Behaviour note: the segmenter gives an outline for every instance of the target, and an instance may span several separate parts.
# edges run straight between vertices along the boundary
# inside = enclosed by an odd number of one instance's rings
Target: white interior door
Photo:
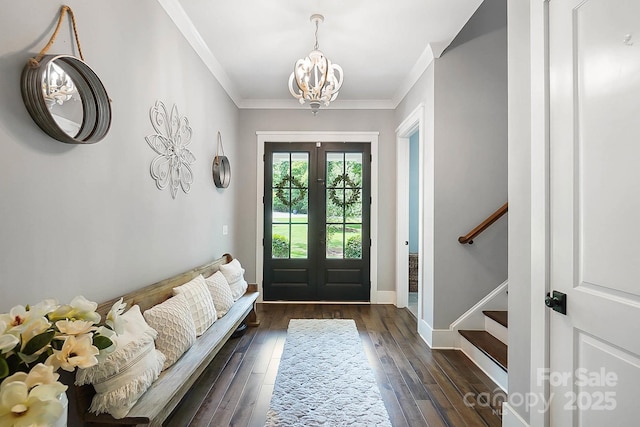
[[[640,376],[640,192],[640,0],[560,0],[549,2],[550,58],[550,287],[567,295],[566,316],[554,311],[550,317],[550,372],[546,374],[550,387],[550,426],[638,426],[640,411],[638,392]]]

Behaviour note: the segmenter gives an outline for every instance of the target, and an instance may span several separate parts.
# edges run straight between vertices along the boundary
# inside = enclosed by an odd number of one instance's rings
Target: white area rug
[[[372,371],[369,365],[354,321],[339,319],[292,319],[289,324],[286,341],[265,426],[307,427],[320,426],[391,426],[391,424]]]

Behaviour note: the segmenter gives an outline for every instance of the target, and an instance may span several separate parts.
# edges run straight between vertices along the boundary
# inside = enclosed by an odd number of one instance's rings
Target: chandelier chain
[[[315,32],[315,41],[314,50],[318,50],[319,49],[318,36],[319,23],[317,19],[315,22],[316,27]]]

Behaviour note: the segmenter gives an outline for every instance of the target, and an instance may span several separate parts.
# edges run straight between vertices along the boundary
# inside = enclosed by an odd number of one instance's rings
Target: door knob
[[[406,240],[404,244],[406,245],[409,245],[409,242],[407,241]]]
[[[545,305],[550,308],[562,314],[566,315],[566,294],[557,291],[553,291],[553,294],[547,293],[545,300]]]

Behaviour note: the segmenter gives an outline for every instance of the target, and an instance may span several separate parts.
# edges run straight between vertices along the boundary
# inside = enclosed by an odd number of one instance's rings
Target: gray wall
[[[506,0],[485,0],[441,57],[435,61],[435,260],[434,329],[446,328],[463,313],[507,278],[507,218],[503,217],[474,241],[474,245],[462,245],[457,242],[458,235],[464,235],[507,201],[507,51]]]
[[[509,368],[508,389],[510,394],[525,395],[530,389],[531,324],[530,320],[531,312],[531,169],[531,99],[529,14],[530,4],[526,2],[509,2],[508,12],[509,32],[509,145],[508,149],[509,177],[509,335]],[[513,407],[525,420],[530,421],[523,405]]]
[[[395,252],[395,246],[389,242],[395,242],[395,132],[393,110],[322,110],[314,117],[308,108],[298,110],[241,110],[238,142],[242,151],[242,159],[234,169],[234,183],[240,190],[236,205],[236,217],[238,225],[235,230],[239,244],[237,252],[245,267],[248,280],[256,279],[255,263],[256,245],[256,188],[257,178],[255,169],[257,152],[256,131],[379,131],[379,170],[371,172],[378,175],[379,183],[379,213],[378,290],[385,291],[395,291],[395,269],[393,261]]]
[[[432,329],[447,329],[451,323],[507,278],[507,217],[502,218],[475,240],[473,245],[462,245],[457,242],[458,235],[464,235],[507,201],[507,53],[506,0],[485,0],[441,57],[434,61],[396,109],[395,121],[398,126],[422,101],[425,105],[425,155],[422,160],[425,167],[424,220],[425,224],[423,277],[424,295],[423,304],[424,310],[423,319]]]
[[[181,272],[219,256],[225,251],[236,252],[235,235],[222,236],[222,225],[236,229],[235,202],[242,187],[235,185],[224,191],[216,191],[211,178],[211,163],[215,150],[216,134],[219,129],[224,137],[226,152],[234,166],[240,166],[236,136],[238,110],[177,29],[156,0],[68,1],[75,13],[85,59],[101,78],[112,100],[113,120],[109,135],[97,144],[84,146],[66,145],[45,135],[30,118],[22,102],[19,86],[22,68],[46,43],[55,26],[61,3],[24,0],[17,2],[2,1],[3,9],[0,20],[3,35],[0,47],[0,143],[3,152],[0,158],[0,283],[2,291],[1,313],[18,304],[34,303],[49,296],[66,301],[79,294],[96,301],[102,301]],[[193,168],[195,179],[190,194],[179,193],[174,201],[168,191],[159,191],[149,173],[149,166],[155,154],[143,139],[154,132],[149,119],[149,109],[158,98],[170,108],[175,103],[190,122],[194,134],[190,147],[196,158]],[[71,53],[70,24],[66,21],[50,53]]]

